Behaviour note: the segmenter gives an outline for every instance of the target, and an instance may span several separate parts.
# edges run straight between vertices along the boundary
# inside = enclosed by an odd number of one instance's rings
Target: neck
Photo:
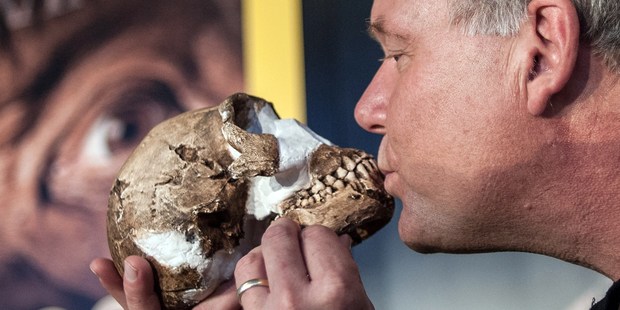
[[[540,252],[596,270],[616,281],[620,279],[620,118],[620,76],[607,70],[597,58],[587,53],[579,58],[591,57],[588,61],[580,60],[576,69],[576,78],[570,81],[565,91],[552,99],[557,103],[554,108],[553,118],[555,139],[542,151],[549,175],[541,184],[544,188],[538,194],[545,199],[539,205],[548,218],[554,218],[558,225],[541,224],[544,233],[551,238],[544,238],[539,245]]]

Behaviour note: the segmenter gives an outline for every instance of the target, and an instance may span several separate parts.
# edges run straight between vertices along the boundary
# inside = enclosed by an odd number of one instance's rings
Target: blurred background
[[[120,166],[146,133],[160,121],[184,111],[216,105],[233,92],[247,91],[275,102],[280,115],[297,117],[323,136],[338,145],[363,149],[375,155],[380,137],[363,132],[354,121],[353,108],[378,67],[382,52],[365,32],[372,0],[174,0],[0,0],[0,209],[0,309],[113,309],[87,265],[93,257],[108,256],[105,228],[105,215],[108,191]],[[399,204],[393,222],[375,236],[353,249],[367,290],[377,309],[588,309],[593,297],[600,298],[612,282],[589,270],[538,255],[519,253],[476,254],[472,255],[418,254],[408,249],[399,241],[396,226]]]

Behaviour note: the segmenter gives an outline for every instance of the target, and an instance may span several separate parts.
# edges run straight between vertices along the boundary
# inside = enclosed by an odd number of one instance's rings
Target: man
[[[386,56],[375,77],[360,100],[355,112],[356,120],[366,130],[383,135],[378,157],[379,166],[386,174],[385,187],[403,201],[399,222],[399,236],[412,249],[425,253],[438,252],[461,253],[504,251],[520,251],[540,253],[591,268],[618,282],[620,278],[620,245],[616,237],[620,232],[620,171],[620,10],[620,4],[614,0],[449,1],[375,0],[370,19],[370,33],[381,44]],[[240,302],[244,309],[372,309],[348,249],[348,237],[338,237],[323,227],[309,227],[301,230],[290,221],[282,219],[273,223],[263,236],[263,243],[239,261],[235,273],[235,287],[229,285],[200,305],[226,309],[239,307],[234,288],[240,288]],[[117,276],[108,261],[98,260],[90,264],[106,288],[130,310],[157,307],[157,300],[152,293],[152,276],[145,261],[136,257],[129,257],[124,280]],[[596,309],[619,309],[619,284],[614,284],[605,299],[596,304]],[[250,279],[268,279],[268,286],[247,284]]]
[[[217,105],[230,94],[242,90],[241,42],[239,1],[217,0],[150,1],[136,0],[68,1],[0,1],[0,146],[0,191],[2,215],[0,225],[0,309],[35,309],[52,306],[74,309],[87,309],[106,294],[86,266],[94,257],[109,256],[105,227],[108,194],[117,172],[130,153],[153,126],[167,118],[186,110]]]

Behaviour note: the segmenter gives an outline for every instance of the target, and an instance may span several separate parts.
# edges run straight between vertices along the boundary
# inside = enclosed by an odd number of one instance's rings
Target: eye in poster
[[[252,53],[244,53],[242,15],[255,16],[258,6],[242,8],[242,0],[103,0],[0,0],[0,191],[2,214],[0,220],[0,309],[39,309],[52,306],[68,309],[90,309],[106,294],[87,266],[94,257],[109,257],[105,225],[108,194],[116,173],[133,149],[153,126],[168,118],[188,110],[217,105],[230,94],[241,91],[259,91],[263,86],[244,76],[245,63],[259,57],[261,40],[255,33]],[[304,91],[301,87],[294,97],[283,97],[279,100],[301,100]],[[254,70],[254,76],[262,75],[259,68]],[[298,111],[291,116],[301,118]],[[271,92],[263,96],[277,96]]]

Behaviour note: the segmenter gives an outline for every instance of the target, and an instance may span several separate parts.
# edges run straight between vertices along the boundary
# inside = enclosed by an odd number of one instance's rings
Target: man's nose
[[[356,121],[363,129],[372,133],[381,134],[385,134],[385,127],[387,115],[387,105],[389,101],[394,81],[394,77],[390,73],[391,68],[387,68],[385,62],[378,70],[370,83],[356,105],[354,113]]]

